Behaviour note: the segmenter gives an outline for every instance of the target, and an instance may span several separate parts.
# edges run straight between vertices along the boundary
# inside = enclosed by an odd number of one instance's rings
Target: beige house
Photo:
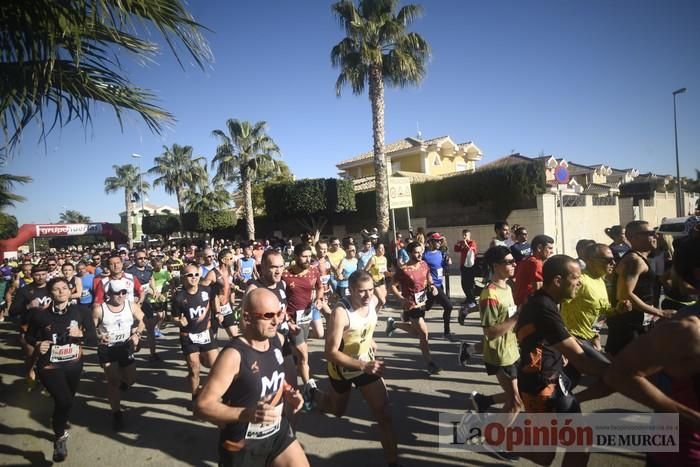
[[[427,140],[409,137],[385,145],[388,174],[409,177],[416,181],[439,178],[461,172],[473,172],[476,168],[476,162],[482,159],[481,150],[471,141],[457,144],[448,136],[442,136],[437,138]],[[356,191],[361,191],[374,189],[374,156],[373,151],[369,151],[347,160],[343,161],[336,165],[339,170],[340,177],[355,180]]]

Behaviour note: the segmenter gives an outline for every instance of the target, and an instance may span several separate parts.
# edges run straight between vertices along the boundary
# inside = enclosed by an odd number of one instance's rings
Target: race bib
[[[324,285],[328,284],[330,280],[330,275],[324,275],[320,277],[321,283]]]
[[[443,268],[437,268],[436,271],[436,275],[438,278],[442,278],[444,275]]]
[[[345,287],[347,288],[344,288],[344,296],[349,297],[351,294],[349,287]]]
[[[242,274],[247,276],[248,275],[252,275],[253,272],[252,267],[245,267],[241,269],[242,273]]]
[[[245,439],[263,439],[271,436],[278,432],[280,428],[281,422],[283,404],[280,404],[276,406],[274,410],[277,417],[275,421],[271,423],[249,423],[245,436]]]
[[[220,311],[221,316],[227,316],[233,313],[233,312],[232,308],[230,304],[225,304],[221,306]]]
[[[89,289],[83,289],[81,293],[81,298],[87,297],[91,294],[90,293]]]
[[[307,310],[297,310],[296,313],[296,324],[299,325],[308,323],[311,321],[312,315],[310,308],[307,312]]]
[[[109,336],[108,345],[112,345],[126,341],[129,337],[131,333],[129,328],[109,332]]]
[[[653,321],[654,317],[654,315],[646,313],[644,313],[643,324],[644,327],[651,325]]]
[[[387,271],[387,269],[386,265],[380,265],[378,268],[379,275],[380,274],[385,274]]]
[[[517,310],[517,306],[515,305],[513,305],[508,307],[508,317],[510,318],[512,317],[516,314]]]
[[[70,361],[78,359],[80,355],[80,346],[76,344],[67,344],[65,345],[52,345],[51,349],[50,360],[51,363],[58,363]]]
[[[422,291],[414,293],[414,297],[416,305],[420,306],[424,305],[427,301],[427,289],[422,290]]]
[[[195,344],[203,345],[211,343],[211,336],[208,329],[204,331],[199,333],[189,333],[189,337],[191,341]]]

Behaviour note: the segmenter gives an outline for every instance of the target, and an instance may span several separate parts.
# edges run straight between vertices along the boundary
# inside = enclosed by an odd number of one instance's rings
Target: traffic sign
[[[406,177],[391,177],[389,180],[389,205],[390,209],[408,208],[412,207],[412,197],[410,179]]]

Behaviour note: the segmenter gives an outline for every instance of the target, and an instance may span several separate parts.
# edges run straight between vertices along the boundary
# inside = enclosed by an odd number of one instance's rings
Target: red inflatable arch
[[[8,257],[16,257],[18,248],[33,238],[38,237],[74,236],[89,235],[102,235],[117,243],[127,243],[127,237],[110,223],[88,223],[86,224],[24,224],[18,229],[18,233],[16,237],[4,240],[0,240],[0,254],[3,258]]]

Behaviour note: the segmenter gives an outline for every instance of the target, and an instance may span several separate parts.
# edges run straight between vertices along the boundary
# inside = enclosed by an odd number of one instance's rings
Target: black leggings
[[[465,295],[465,299],[466,303],[475,303],[475,297],[474,293],[476,268],[472,267],[469,268],[462,266],[460,270],[461,274],[461,286],[463,291]]]
[[[72,407],[74,398],[83,368],[82,360],[76,363],[57,365],[51,368],[44,368],[37,371],[41,382],[53,398],[55,403],[52,421],[54,433],[57,437],[63,436],[68,420],[70,411]]]
[[[426,310],[430,310],[435,302],[443,307],[443,314],[444,332],[446,333],[450,332],[450,324],[451,314],[453,307],[449,299],[446,295],[443,290],[443,286],[436,286],[438,293],[437,295],[433,296],[428,292],[428,297],[426,305]]]

